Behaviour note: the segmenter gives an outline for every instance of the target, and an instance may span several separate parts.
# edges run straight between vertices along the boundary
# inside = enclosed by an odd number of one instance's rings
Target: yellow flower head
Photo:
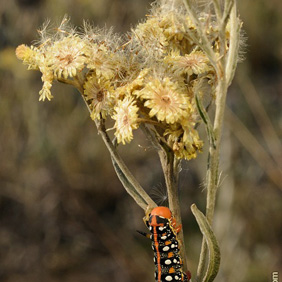
[[[77,36],[72,35],[67,37],[66,37],[61,40],[57,41],[46,50],[47,61],[49,66],[53,68],[54,73],[55,77],[59,79],[63,77],[63,78],[67,79],[69,77],[73,77],[77,75],[77,72],[80,72],[85,66],[88,61],[89,52],[87,44],[81,39]]]
[[[121,60],[119,60],[118,55],[108,50],[108,48],[104,45],[102,45],[92,44],[90,51],[90,57],[87,66],[90,69],[94,69],[96,72],[97,76],[102,76],[108,79],[112,78],[116,75],[118,66],[121,65]]]
[[[178,74],[185,73],[189,75],[196,74],[196,75],[204,73],[212,70],[209,60],[205,54],[206,53],[204,53],[200,51],[194,51],[189,54],[185,54],[185,56],[175,56],[175,54],[172,55],[170,62],[171,62],[173,66],[173,70]]]
[[[135,79],[133,78],[126,83],[116,89],[117,98],[118,97],[122,99],[122,98],[127,95],[130,96],[136,92],[137,90],[137,92],[141,89],[142,89],[144,85],[144,81],[146,76],[149,72],[149,69],[147,68],[142,70],[141,70],[137,77]]]
[[[122,100],[119,100],[116,107],[115,108],[115,114],[111,117],[116,121],[114,127],[116,130],[115,135],[117,138],[118,143],[123,143],[124,145],[127,141],[129,143],[133,138],[133,132],[132,134],[133,129],[137,129],[138,127],[137,118],[138,120],[138,108],[135,104],[135,102],[133,98],[127,97]]]
[[[189,108],[190,104],[188,95],[187,94],[187,89],[184,88],[184,86],[180,86],[179,83],[171,81],[170,78],[167,77],[163,79],[154,79],[148,83],[146,85],[142,90],[136,93],[140,98],[146,100],[143,106],[150,108],[149,116],[151,117],[156,116],[159,121],[164,121],[168,123],[173,123],[185,117],[189,112]]]
[[[159,58],[163,56],[167,51],[168,42],[163,32],[163,27],[162,29],[159,25],[159,20],[157,17],[153,17],[146,20],[146,22],[138,24],[136,28],[133,32],[133,36],[134,36],[138,45],[143,48],[140,49],[141,52],[145,52],[146,56],[146,57],[150,56]]]
[[[108,114],[110,114],[113,109],[114,100],[111,94],[113,90],[113,89],[108,81],[103,78],[98,78],[94,75],[93,74],[88,76],[87,80],[84,85],[84,94],[85,98],[89,105],[91,110],[92,110],[91,117],[93,119],[100,119],[101,114],[102,118],[106,118]]]
[[[177,158],[190,160],[191,159],[196,158],[198,150],[199,152],[203,146],[203,142],[199,137],[197,130],[194,129],[194,122],[190,122],[190,121],[186,119],[185,122],[183,119],[184,127],[183,125],[176,128],[167,129],[164,135],[168,136],[167,140],[168,144],[172,149],[174,151],[175,155]]]
[[[183,120],[181,124],[184,132],[183,137],[183,142],[185,146],[185,151],[190,155],[196,154],[197,151],[201,151],[201,150],[203,146],[203,142],[200,138],[197,130],[195,129],[194,128],[195,123],[188,120]]]

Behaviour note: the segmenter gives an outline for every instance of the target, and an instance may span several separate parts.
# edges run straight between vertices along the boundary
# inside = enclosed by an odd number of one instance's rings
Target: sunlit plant
[[[101,136],[109,151],[117,174],[126,190],[147,215],[157,205],[137,181],[124,163],[117,149],[119,144],[126,145],[132,141],[135,130],[141,129],[153,146],[158,152],[165,178],[169,207],[177,222],[181,225],[181,219],[178,192],[178,177],[182,160],[195,159],[204,145],[198,131],[200,125],[205,126],[209,144],[209,152],[206,181],[207,201],[205,216],[200,212],[194,203],[191,208],[204,236],[197,274],[195,276],[197,281],[213,281],[218,271],[220,260],[219,248],[211,227],[213,219],[215,202],[219,179],[218,167],[222,126],[227,90],[232,81],[238,60],[241,23],[237,15],[236,1],[232,0],[207,2],[200,6],[189,0],[160,0],[154,2],[147,18],[123,37],[108,30],[95,28],[85,21],[82,29],[72,29],[66,16],[58,28],[50,29],[46,23],[39,31],[40,41],[34,46],[19,45],[15,53],[30,69],[39,70],[42,74],[43,86],[39,93],[39,100],[52,100],[51,88],[54,81],[72,85],[78,89]],[[110,139],[105,122],[108,118],[114,120],[114,141]],[[187,267],[182,230],[178,236],[185,271]],[[210,107],[214,107],[213,116],[207,112]]]

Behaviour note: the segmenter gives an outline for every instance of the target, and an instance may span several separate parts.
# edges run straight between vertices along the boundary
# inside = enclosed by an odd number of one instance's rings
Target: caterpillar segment
[[[182,260],[179,253],[179,244],[177,236],[181,229],[181,225],[177,226],[176,221],[173,217],[171,211],[166,207],[155,207],[151,212],[145,219],[144,221],[148,228],[151,234],[147,234],[139,231],[137,231],[148,238],[152,239],[152,248],[154,252],[155,274],[155,281],[160,282],[165,282],[169,281],[174,282],[179,281],[186,282],[190,281],[191,276],[190,272],[185,273],[183,269],[183,265]]]

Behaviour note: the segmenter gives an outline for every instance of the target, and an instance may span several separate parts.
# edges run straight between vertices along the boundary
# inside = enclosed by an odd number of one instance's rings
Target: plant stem
[[[206,217],[210,225],[212,225],[214,213],[215,204],[216,200],[216,194],[218,186],[218,172],[219,160],[220,146],[222,126],[223,120],[227,89],[225,79],[223,76],[219,82],[217,90],[216,107],[214,126],[213,128],[215,139],[215,145],[210,143],[209,152],[209,157],[207,175],[207,194],[206,213]],[[201,251],[197,274],[198,282],[203,278],[205,265],[206,264],[207,250],[205,239],[203,238]]]
[[[147,205],[151,207],[155,207],[156,205],[155,203],[142,187],[129,170],[113,145],[107,133],[103,123],[102,123],[97,120],[95,120],[95,121],[98,131],[102,138],[106,146],[109,151],[112,158],[118,165],[120,169],[136,192],[140,195],[147,204]],[[140,207],[141,206],[146,211],[147,207],[140,203],[139,199],[135,197],[133,193],[131,195]]]
[[[174,153],[169,149],[162,148],[164,150],[159,151],[159,155],[163,171],[167,189],[169,205],[169,207],[178,224],[182,225],[181,213],[179,199],[178,187],[179,165],[180,165],[179,161],[175,159]],[[184,236],[182,228],[178,234],[179,246],[180,251],[180,255],[183,261],[184,270],[187,271],[187,262],[185,248],[184,240]]]
[[[101,136],[112,158],[115,170],[125,189],[141,208],[145,211],[149,208],[152,208],[157,206],[156,204],[146,192],[133,175],[123,161],[109,137],[106,131],[105,125],[103,120],[97,120],[96,118],[95,122],[98,132]],[[79,82],[77,88],[81,94],[82,97],[87,107],[89,112],[91,113],[89,106],[86,101],[83,94],[83,88]]]
[[[180,160],[177,160],[174,155],[170,148],[164,143],[156,136],[157,132],[154,133],[153,131],[149,129],[146,125],[142,124],[141,127],[144,133],[157,151],[158,152],[162,168],[164,175],[168,195],[169,207],[178,224],[182,225],[181,213],[180,208],[178,189],[178,185]],[[183,261],[184,270],[187,271],[187,260],[186,256],[184,240],[184,236],[182,228],[178,234],[178,238],[180,245],[179,247],[180,251],[180,255]]]
[[[210,144],[209,151],[209,155],[207,175],[207,192],[206,215],[209,224],[212,225],[214,215],[214,211],[216,199],[216,194],[218,186],[218,177],[219,159],[221,136],[224,114],[227,90],[233,78],[237,63],[237,58],[239,43],[240,22],[237,17],[236,6],[236,2],[231,0],[226,2],[225,6],[223,18],[219,18],[220,14],[217,14],[221,29],[219,30],[220,46],[220,56],[216,68],[218,80],[217,90],[216,88],[215,117],[213,127],[213,131],[215,139],[214,144]],[[203,239],[199,263],[197,271],[197,280],[202,281],[207,258],[207,247],[204,237]],[[225,39],[225,32],[227,20],[230,16],[230,23],[231,27],[230,32],[230,39],[228,52],[226,54]]]

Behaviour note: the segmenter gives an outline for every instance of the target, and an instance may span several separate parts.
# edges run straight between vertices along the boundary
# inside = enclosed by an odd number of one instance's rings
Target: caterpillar
[[[183,265],[182,260],[179,253],[179,242],[177,236],[181,229],[181,225],[176,228],[176,221],[168,207],[159,206],[159,207],[154,208],[144,221],[150,231],[151,234],[147,234],[139,231],[138,232],[152,240],[152,248],[154,252],[155,274],[155,281],[160,282],[173,282],[178,281],[187,282],[191,280],[191,275],[189,271],[186,274],[183,269]]]

